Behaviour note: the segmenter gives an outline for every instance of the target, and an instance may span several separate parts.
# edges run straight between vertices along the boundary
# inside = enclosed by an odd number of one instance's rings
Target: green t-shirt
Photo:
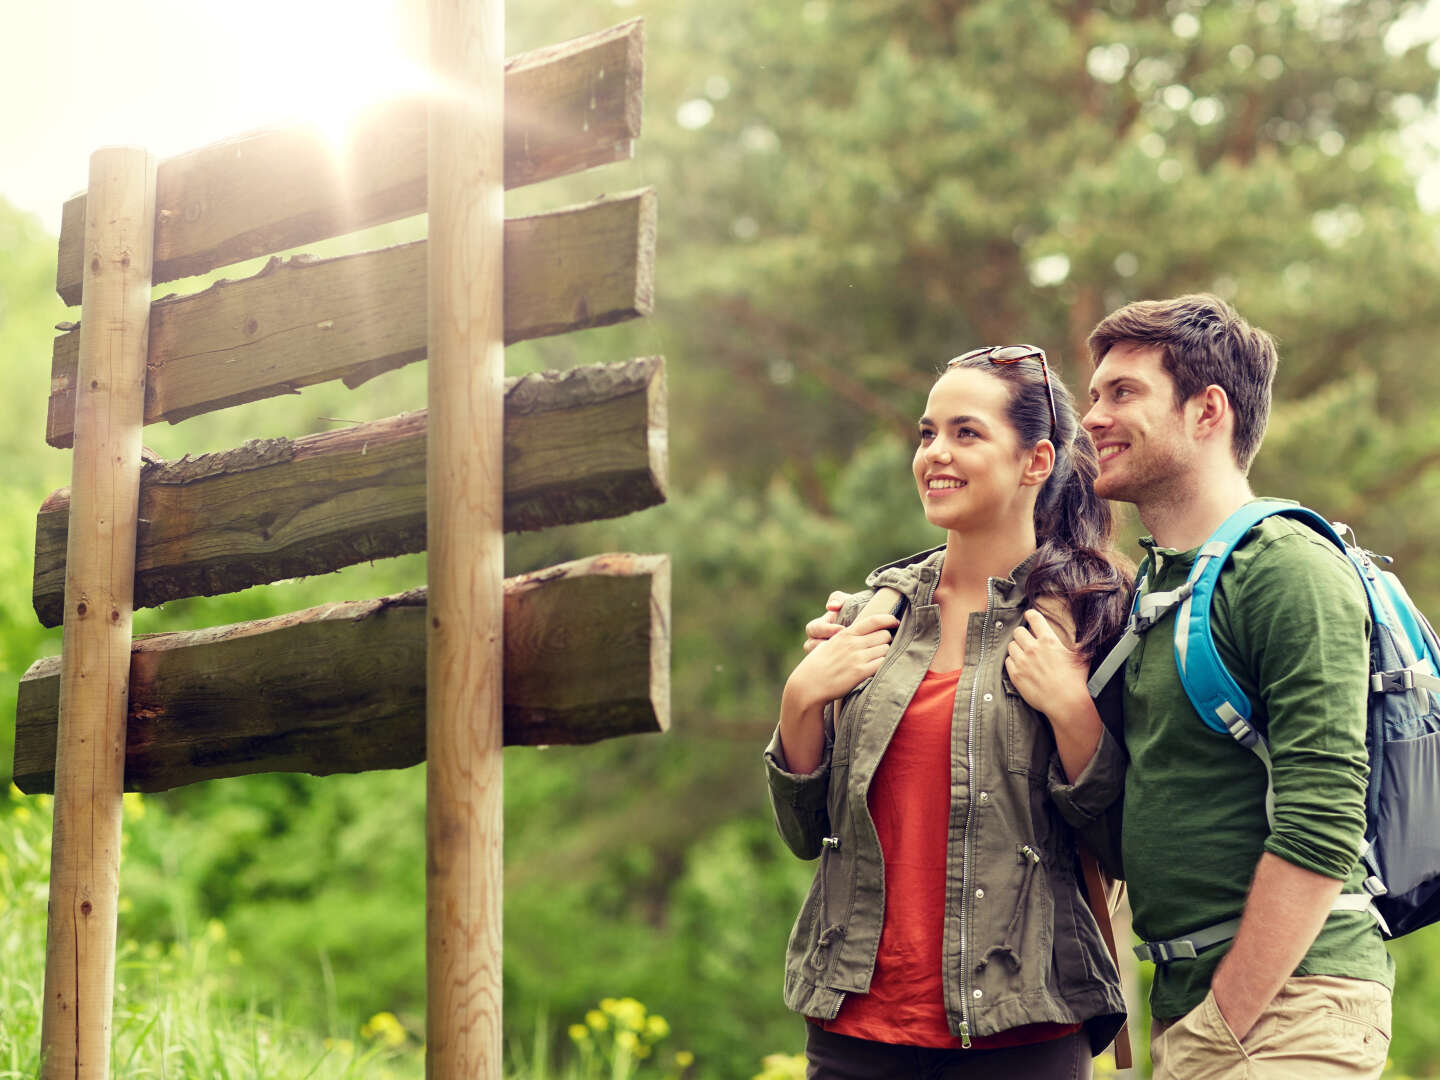
[[[1270,516],[1243,540],[1216,584],[1211,625],[1221,660],[1254,705],[1252,719],[1267,736],[1273,761],[1276,824],[1272,833],[1265,818],[1265,767],[1251,750],[1207,727],[1190,704],[1175,668],[1173,611],[1144,634],[1125,667],[1124,740],[1131,759],[1124,794],[1122,849],[1136,933],[1149,942],[1175,938],[1240,915],[1258,859],[1266,851],[1313,872],[1348,882],[1344,891],[1358,893],[1363,875],[1357,860],[1364,827],[1364,799],[1368,770],[1365,746],[1369,617],[1365,595],[1356,573],[1334,545],[1297,521]],[[1349,976],[1393,984],[1393,965],[1371,916],[1364,912],[1334,912],[1295,974]],[[1185,1014],[1202,1001],[1228,942],[1189,958],[1157,965],[1151,995],[1151,1014],[1164,1020]],[[1146,590],[1169,590],[1184,583],[1199,549],[1176,553],[1147,541],[1152,567]]]

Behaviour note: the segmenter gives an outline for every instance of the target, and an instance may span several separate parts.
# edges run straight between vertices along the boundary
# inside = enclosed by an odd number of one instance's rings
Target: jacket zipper
[[[967,785],[970,789],[962,851],[962,860],[960,999],[961,1017],[960,1032],[963,1048],[971,1049],[968,975],[970,971],[968,942],[971,911],[971,885],[970,870],[972,861],[970,847],[975,809],[974,776],[974,743],[979,673],[983,670],[986,642],[993,618],[994,600],[993,581],[987,578],[987,605],[981,636],[976,668],[976,678],[972,681],[967,736]]]

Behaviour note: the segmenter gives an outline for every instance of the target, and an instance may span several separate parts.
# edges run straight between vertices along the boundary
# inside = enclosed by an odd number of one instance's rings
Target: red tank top
[[[883,925],[869,993],[847,995],[835,1020],[818,1022],[825,1030],[886,1043],[937,1048],[962,1048],[962,1041],[950,1033],[946,1017],[942,976],[942,944],[945,915],[946,860],[950,811],[951,720],[961,670],[939,673],[928,671],[895,732],[872,781],[867,801],[883,854],[886,899]],[[1046,1041],[1078,1031],[1079,1024],[1038,1023],[971,1040],[971,1048],[988,1049]]]

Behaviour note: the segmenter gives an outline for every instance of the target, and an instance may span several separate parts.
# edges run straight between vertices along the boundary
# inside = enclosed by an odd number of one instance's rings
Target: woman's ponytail
[[[1077,425],[1071,444],[1058,452],[1056,466],[1036,503],[1035,522],[1038,552],[1027,583],[1028,601],[1050,593],[1068,602],[1075,622],[1076,644],[1088,657],[1121,631],[1128,616],[1128,597],[1132,583],[1130,568],[1112,547],[1113,516],[1109,503],[1095,494],[1094,482],[1098,474],[1098,455],[1089,434]]]

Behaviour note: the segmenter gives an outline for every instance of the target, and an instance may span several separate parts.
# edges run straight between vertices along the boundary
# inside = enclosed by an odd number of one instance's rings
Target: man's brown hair
[[[1209,294],[1189,294],[1172,299],[1135,301],[1104,317],[1087,340],[1093,364],[1097,367],[1112,347],[1121,344],[1159,346],[1163,370],[1172,378],[1176,409],[1211,384],[1221,387],[1229,398],[1234,415],[1232,453],[1242,472],[1247,472],[1264,436],[1270,410],[1272,385],[1278,358],[1275,340],[1266,332],[1251,326],[1224,300]]]

